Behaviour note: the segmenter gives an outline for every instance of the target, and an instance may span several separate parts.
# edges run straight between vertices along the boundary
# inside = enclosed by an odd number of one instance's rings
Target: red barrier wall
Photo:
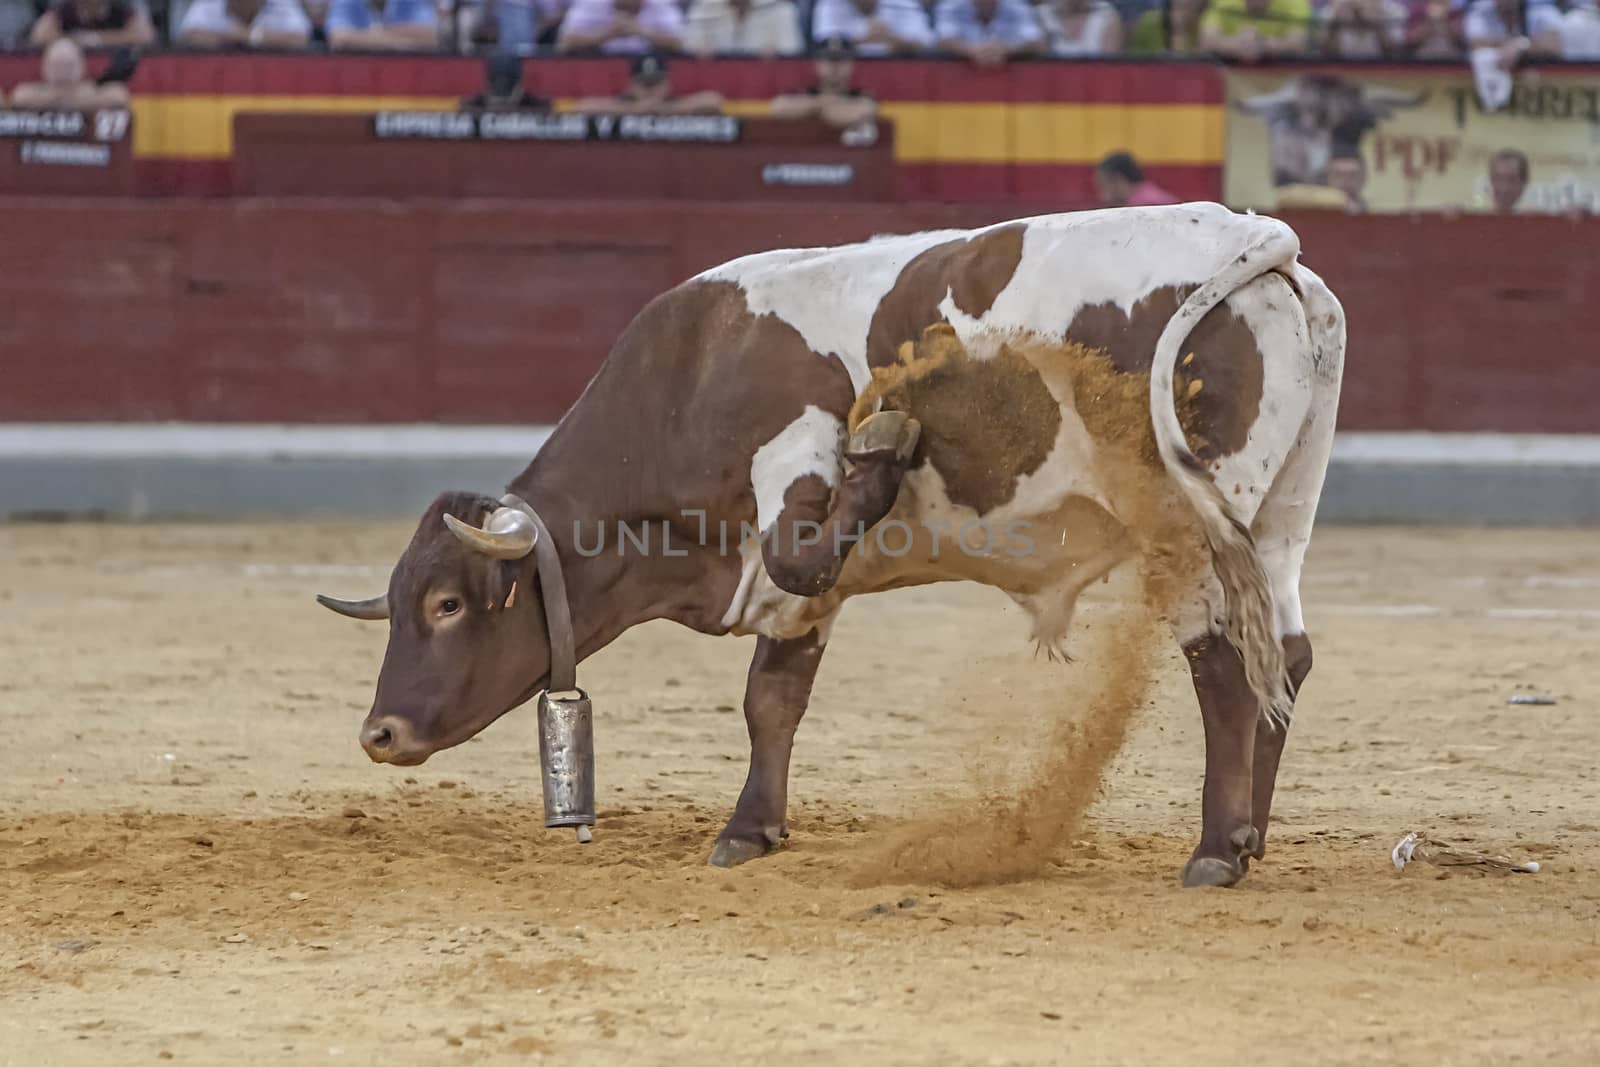
[[[750,250],[861,239],[874,233],[998,221],[1012,210],[969,206],[701,206],[636,202],[451,204],[287,201],[86,204],[39,200],[12,202],[0,255],[0,297],[10,312],[0,322],[0,419],[21,420],[414,421],[551,422],[574,400],[623,326],[649,298],[697,271]],[[1591,340],[1600,334],[1600,269],[1594,261],[1600,221],[1539,218],[1304,216],[1291,219],[1302,235],[1307,264],[1327,278],[1347,308],[1351,337],[1340,420],[1347,430],[1600,432],[1600,369]]]

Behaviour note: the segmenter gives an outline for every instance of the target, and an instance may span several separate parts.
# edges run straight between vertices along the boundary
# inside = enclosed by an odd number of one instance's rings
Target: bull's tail
[[[1232,293],[1265,273],[1291,268],[1300,251],[1298,237],[1284,222],[1260,217],[1256,220],[1267,232],[1189,296],[1164,328],[1154,351],[1150,377],[1150,406],[1155,439],[1162,462],[1197,514],[1225,597],[1225,635],[1242,656],[1248,684],[1268,722],[1286,725],[1292,708],[1284,656],[1274,625],[1275,614],[1270,582],[1248,527],[1235,515],[1227,500],[1187,444],[1176,410],[1173,381],[1182,346],[1194,325]]]

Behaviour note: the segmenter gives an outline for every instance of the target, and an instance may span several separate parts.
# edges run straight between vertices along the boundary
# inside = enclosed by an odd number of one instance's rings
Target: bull
[[[389,621],[389,641],[360,741],[372,761],[409,766],[465,741],[551,685],[550,679],[644,621],[667,618],[702,633],[758,636],[743,702],[751,749],[746,783],[709,859],[728,867],[766,854],[786,837],[791,748],[836,616],[848,597],[937,580],[971,580],[1003,590],[1029,613],[1040,645],[1059,647],[1082,589],[1151,546],[1151,513],[1121,495],[1105,406],[1131,395],[1154,470],[1202,545],[1168,578],[1170,628],[1186,657],[1202,714],[1206,747],[1200,838],[1181,875],[1185,885],[1234,885],[1263,854],[1273,793],[1294,700],[1312,665],[1298,584],[1330,453],[1346,342],[1343,309],[1323,281],[1301,263],[1298,236],[1282,221],[1196,204],[1040,216],[978,229],[875,238],[855,245],[756,253],[707,270],[651,301],[626,328],[582,396],[501,497],[449,491],[427,507],[383,594],[365,602],[318,598],[340,615]],[[987,529],[1028,530],[1029,551],[952,551],[949,531],[977,522]],[[941,372],[918,376],[919,348],[934,341],[960,351]],[[592,550],[605,529],[651,551]],[[1047,353],[1078,352],[1078,369]]]

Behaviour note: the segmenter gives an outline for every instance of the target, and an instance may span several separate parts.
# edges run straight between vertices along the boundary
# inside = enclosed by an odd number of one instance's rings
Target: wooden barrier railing
[[[873,234],[998,221],[1017,212],[1006,206],[754,204],[702,205],[640,201],[412,203],[253,200],[167,203],[13,200],[0,253],[0,299],[9,310],[0,338],[0,420],[430,421],[553,422],[575,398],[626,323],[650,298],[695,272],[751,250],[860,240]],[[1327,278],[1346,307],[1351,333],[1340,425],[1351,430],[1594,432],[1600,429],[1600,371],[1591,340],[1600,333],[1599,221],[1527,217],[1357,217],[1309,214],[1290,219],[1302,235],[1305,262]]]

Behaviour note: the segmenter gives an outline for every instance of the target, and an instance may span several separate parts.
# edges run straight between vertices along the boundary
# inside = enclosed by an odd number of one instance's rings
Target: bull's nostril
[[[393,740],[392,731],[387,727],[382,727],[369,734],[369,746],[380,749],[388,748]]]

